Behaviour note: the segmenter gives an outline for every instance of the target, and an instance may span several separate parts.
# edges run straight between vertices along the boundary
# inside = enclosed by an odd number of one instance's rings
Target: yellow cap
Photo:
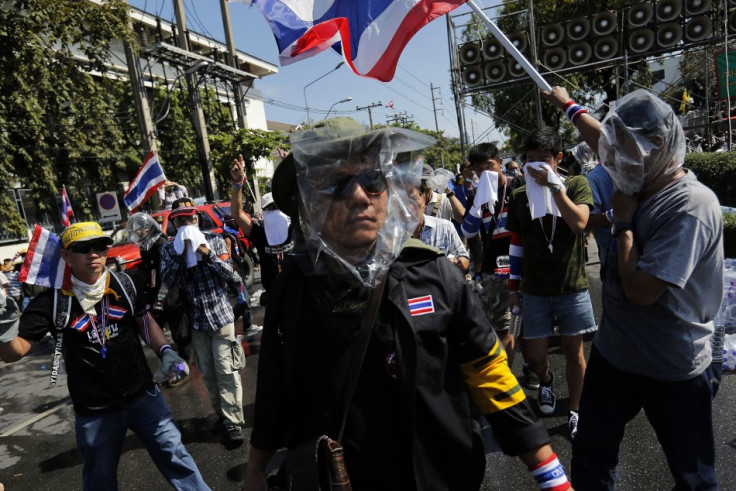
[[[111,245],[113,240],[104,234],[99,224],[95,222],[81,222],[68,226],[62,234],[61,239],[63,248],[67,249],[70,244],[101,238],[107,239]]]

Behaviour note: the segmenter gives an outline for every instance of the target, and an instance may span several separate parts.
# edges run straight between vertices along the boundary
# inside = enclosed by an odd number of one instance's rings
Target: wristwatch
[[[558,184],[555,185],[551,187],[550,188],[551,193],[554,194],[558,193],[562,188],[562,186]]]
[[[624,231],[629,230],[633,230],[633,224],[630,222],[614,222],[611,228],[611,236],[616,237]]]

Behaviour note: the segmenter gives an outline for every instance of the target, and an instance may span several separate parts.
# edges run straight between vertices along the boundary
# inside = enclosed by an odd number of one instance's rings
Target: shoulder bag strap
[[[344,432],[350,403],[355,390],[368,345],[373,324],[377,314],[385,284],[388,275],[384,274],[372,293],[371,300],[362,325],[357,337],[357,352],[354,353],[351,359],[343,400],[343,414],[342,421],[337,441],[341,442]]]
[[[53,313],[55,321],[56,331],[56,340],[48,389],[56,386],[57,379],[61,362],[62,355],[63,331],[69,321],[71,306],[71,297],[62,293],[60,289],[57,289],[54,294],[53,307]]]

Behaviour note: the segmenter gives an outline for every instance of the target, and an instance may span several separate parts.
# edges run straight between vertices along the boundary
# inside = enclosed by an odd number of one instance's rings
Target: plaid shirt
[[[176,285],[183,284],[190,305],[189,314],[189,320],[192,328],[200,331],[217,330],[224,326],[234,322],[233,310],[229,300],[228,291],[228,283],[234,281],[234,272],[231,259],[223,260],[219,258],[229,254],[224,240],[218,235],[210,233],[204,233],[210,251],[208,255],[203,257],[194,267],[186,268],[185,255],[176,253],[173,240],[163,245],[161,252],[161,274],[164,285],[169,289]]]
[[[454,226],[449,220],[434,217],[424,214],[424,225],[420,234],[420,240],[424,243],[438,248],[448,256],[452,255],[456,257],[469,257],[468,251],[462,243],[460,238]]]

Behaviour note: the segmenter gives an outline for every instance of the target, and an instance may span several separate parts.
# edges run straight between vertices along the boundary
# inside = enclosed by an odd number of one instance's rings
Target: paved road
[[[0,454],[0,481],[9,490],[56,490],[61,486],[71,489],[81,489],[81,460],[74,441],[73,413],[64,382],[54,389],[46,389],[53,345],[49,340],[38,345],[30,356],[15,364],[0,364]],[[165,389],[164,393],[181,426],[185,443],[211,487],[218,490],[238,489],[242,486],[248,445],[232,448],[225,444],[224,435],[211,432],[206,418],[210,412],[207,392],[200,377],[195,372],[190,383],[174,389]],[[629,426],[623,443],[618,474],[618,488],[624,490],[664,490],[672,488],[673,483],[655,436],[643,416],[639,415]],[[730,373],[725,378],[714,407],[719,480],[721,489],[736,489],[736,381]],[[130,432],[126,440],[119,470],[120,489],[166,489],[167,485],[134,435]],[[490,442],[487,457],[488,462],[483,490],[537,489],[519,460],[506,457]],[[549,352],[551,367],[558,375],[559,400],[555,416],[543,418],[552,438],[552,443],[565,467],[569,470],[570,450],[566,427],[567,391],[564,382],[563,358],[558,345],[553,343]],[[246,346],[250,353],[247,366],[242,372],[245,390],[245,417],[248,428],[252,427],[258,340],[253,338]],[[597,257],[593,254],[588,268],[596,313],[600,315],[600,284],[597,280]],[[254,307],[255,321],[260,323],[264,309]],[[520,373],[520,356],[516,357],[514,372]],[[537,394],[527,390],[528,397],[535,400]],[[158,363],[149,352],[152,367]],[[587,351],[590,346],[589,338],[585,344]],[[257,283],[251,293],[260,288]]]

